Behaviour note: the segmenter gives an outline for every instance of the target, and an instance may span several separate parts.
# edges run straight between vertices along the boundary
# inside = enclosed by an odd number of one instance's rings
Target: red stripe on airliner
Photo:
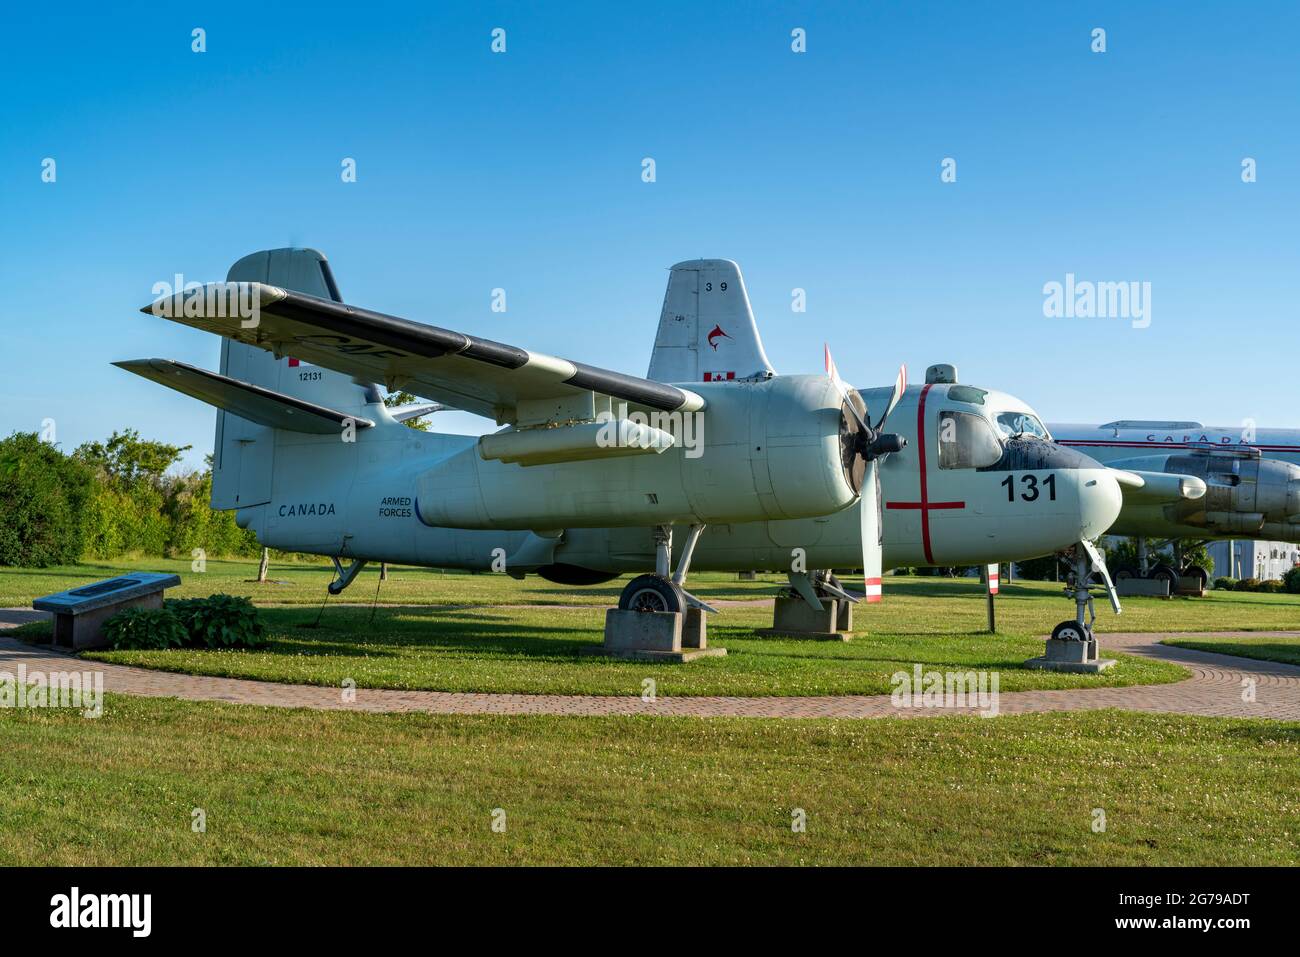
[[[921,522],[924,553],[928,564],[934,564],[929,524],[929,512],[933,509],[964,509],[965,502],[929,502],[928,497],[925,427],[925,405],[932,383],[927,383],[922,389],[918,403],[917,428],[920,502],[886,502],[886,509],[919,509],[921,514]]]
[[[1240,450],[1255,449],[1267,451],[1300,451],[1300,446],[1282,445],[1268,445],[1241,443],[1224,444],[1211,442],[1196,443],[1150,442],[1105,440],[1080,440],[1056,439],[1057,444],[1065,446],[1106,447],[1110,446],[1138,448],[1175,448]]]

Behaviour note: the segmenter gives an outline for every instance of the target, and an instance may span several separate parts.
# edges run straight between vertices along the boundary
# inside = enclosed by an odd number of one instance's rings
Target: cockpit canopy
[[[938,425],[939,467],[945,469],[986,468],[999,461],[1004,451],[1004,439],[1033,439],[1051,441],[1050,433],[1035,414],[1021,403],[1009,396],[967,386],[951,386],[939,413]],[[965,406],[965,408],[948,408],[944,406]]]
[[[1002,437],[1015,437],[1028,436],[1050,441],[1051,437],[1049,432],[1037,416],[1028,411],[1022,410],[996,412],[994,422]]]

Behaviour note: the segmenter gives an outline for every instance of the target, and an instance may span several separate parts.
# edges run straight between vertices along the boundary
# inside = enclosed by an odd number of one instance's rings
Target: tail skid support
[[[332,560],[337,576],[328,586],[328,594],[333,595],[338,595],[351,584],[368,563],[364,560],[355,558],[345,570],[338,556],[334,556]]]

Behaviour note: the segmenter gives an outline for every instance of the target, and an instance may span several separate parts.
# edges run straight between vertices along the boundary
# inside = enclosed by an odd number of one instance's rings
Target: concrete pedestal
[[[698,608],[692,607],[687,610],[682,626],[681,645],[683,649],[707,649],[707,613]]]
[[[836,599],[821,599],[821,609],[815,610],[801,597],[778,596],[775,602],[773,627],[755,631],[759,636],[819,640],[848,641],[852,627],[852,602]]]
[[[1115,583],[1117,594],[1122,597],[1143,596],[1169,598],[1169,583],[1162,579],[1144,579],[1130,578],[1120,580]]]
[[[1025,662],[1027,667],[1037,669],[1076,673],[1096,673],[1110,669],[1117,663],[1114,659],[1099,659],[1096,639],[1085,641],[1068,641],[1050,638],[1045,641],[1045,655]]]
[[[726,648],[707,648],[706,628],[702,610],[691,608],[685,615],[674,612],[642,612],[607,609],[603,644],[598,647],[586,647],[580,650],[585,654],[597,654],[631,660],[679,663],[709,656],[725,656]]]

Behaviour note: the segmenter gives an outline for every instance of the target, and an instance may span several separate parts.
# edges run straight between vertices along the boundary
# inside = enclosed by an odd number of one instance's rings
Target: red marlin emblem
[[[715,325],[715,328],[708,334],[707,339],[711,347],[716,351],[717,347],[717,343],[715,340],[720,337],[725,337],[730,338],[730,336],[721,329],[720,325]]]

